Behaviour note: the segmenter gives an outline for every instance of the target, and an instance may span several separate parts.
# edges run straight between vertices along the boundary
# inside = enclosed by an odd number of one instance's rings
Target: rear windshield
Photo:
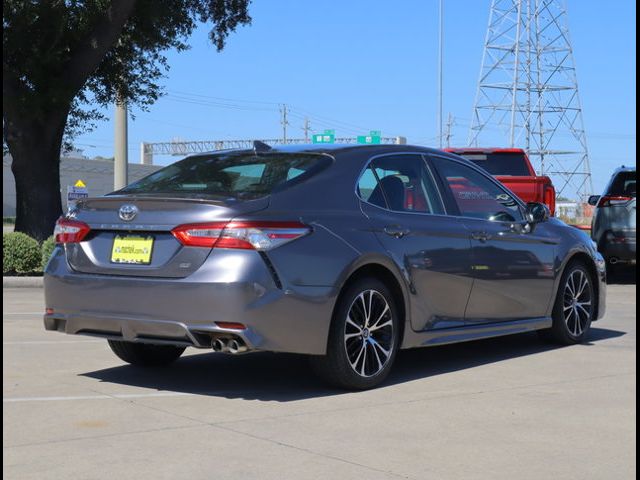
[[[619,196],[636,197],[636,172],[619,172],[612,182],[607,194],[614,196]]]
[[[235,153],[188,157],[137,181],[114,193],[121,194],[145,194],[172,195],[194,197],[215,197],[243,199],[259,198],[305,180],[330,163],[330,158],[324,155],[312,154],[241,154]]]
[[[523,153],[491,153],[487,154],[481,153],[466,153],[461,155],[471,161],[491,174],[497,176],[529,176],[531,175]]]

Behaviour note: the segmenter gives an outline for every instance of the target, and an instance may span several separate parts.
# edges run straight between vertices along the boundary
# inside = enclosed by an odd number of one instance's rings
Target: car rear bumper
[[[614,264],[619,263],[636,264],[636,240],[635,235],[633,237],[629,236],[616,236],[613,241],[607,241],[602,248],[602,253],[608,263]]]
[[[210,348],[212,340],[218,337],[233,337],[241,339],[249,349],[310,354],[324,354],[335,297],[334,289],[330,287],[277,286],[270,271],[258,253],[253,251],[214,252],[193,275],[177,279],[84,274],[73,271],[68,265],[61,249],[57,249],[47,267],[44,278],[46,313],[44,318],[45,328],[70,334],[82,334],[135,342],[178,345]],[[246,328],[241,330],[220,327],[216,322],[242,323]]]

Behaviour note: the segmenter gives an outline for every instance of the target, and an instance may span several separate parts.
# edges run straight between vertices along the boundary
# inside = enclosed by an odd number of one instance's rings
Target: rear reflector
[[[215,322],[216,325],[221,328],[228,329],[241,330],[245,330],[246,326],[245,325],[241,323],[231,322]]]
[[[82,241],[90,231],[90,227],[86,223],[61,217],[56,223],[54,230],[54,234],[55,242],[59,244],[73,243],[77,243]]]
[[[603,196],[598,203],[598,207],[603,207],[623,205],[634,199],[633,197],[623,196]]]
[[[250,249],[261,251],[270,250],[308,234],[312,230],[307,226],[298,222],[280,222],[267,221],[263,222],[219,222],[181,225],[173,229],[172,233],[182,245],[191,246],[213,248]]]
[[[54,314],[54,309],[52,308],[46,308],[45,310],[45,314],[47,315],[51,315]]]

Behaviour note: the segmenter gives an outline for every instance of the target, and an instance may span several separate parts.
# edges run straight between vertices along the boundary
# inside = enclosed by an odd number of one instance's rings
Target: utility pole
[[[311,129],[310,122],[308,117],[305,117],[304,124],[304,125],[302,128],[303,132],[304,130],[304,134],[305,142],[307,142],[308,144],[309,138],[309,133]]]
[[[439,148],[442,148],[443,144],[443,39],[443,0],[439,0],[439,65],[438,72],[439,70],[438,89],[438,132]]]
[[[450,142],[452,137],[452,127],[454,123],[454,120],[452,115],[449,111],[448,117],[445,136],[447,149],[451,146]]]
[[[283,144],[287,144],[287,127],[289,124],[287,117],[288,113],[288,109],[286,104],[282,104],[282,107],[280,108],[281,118],[281,122],[280,122],[283,128]]]
[[[125,187],[128,183],[128,127],[127,108],[126,101],[121,100],[117,100],[115,108],[115,118],[114,145],[115,149],[114,154],[114,189],[117,190]]]

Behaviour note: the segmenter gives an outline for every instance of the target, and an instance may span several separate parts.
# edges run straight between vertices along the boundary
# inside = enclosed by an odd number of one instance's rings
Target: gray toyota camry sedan
[[[345,388],[366,389],[381,383],[389,372],[399,349],[446,344],[537,330],[563,345],[584,342],[592,322],[602,317],[605,309],[605,264],[591,240],[583,233],[551,217],[543,204],[525,204],[483,170],[460,157],[437,150],[406,145],[270,147],[257,141],[253,149],[215,152],[188,157],[106,196],[82,200],[57,223],[55,234],[57,246],[45,270],[46,330],[106,338],[116,356],[131,364],[162,367],[178,359],[187,346],[233,354],[256,351],[308,353],[313,369],[332,383]]]

